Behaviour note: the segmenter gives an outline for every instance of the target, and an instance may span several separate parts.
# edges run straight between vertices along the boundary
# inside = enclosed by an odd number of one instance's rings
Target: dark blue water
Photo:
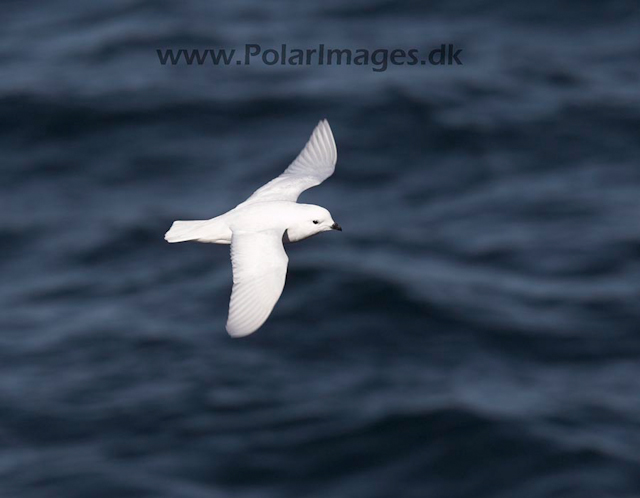
[[[467,1],[433,7],[417,2],[234,3],[121,1],[91,5],[59,0],[47,3],[5,2],[0,40],[0,497],[279,497],[470,497],[640,497],[640,10],[636,2],[523,2]],[[174,219],[209,218],[228,210],[287,167],[322,117],[330,120],[340,153],[335,176],[300,200],[325,205],[344,228],[289,247],[290,267],[285,291],[268,323],[253,336],[233,341],[224,331],[231,280],[228,247],[165,243],[162,236]],[[161,66],[156,48],[241,48],[246,42],[272,46],[409,49],[427,51],[445,42],[463,47],[463,66],[395,66],[379,73],[366,66]]]

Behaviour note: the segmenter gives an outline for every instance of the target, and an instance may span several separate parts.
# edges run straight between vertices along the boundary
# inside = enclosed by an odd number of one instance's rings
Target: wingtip
[[[236,329],[232,327],[227,323],[226,327],[226,330],[230,337],[236,339],[245,337],[254,333],[259,327],[256,328],[251,330],[243,329]]]
[[[330,143],[331,153],[333,165],[335,166],[337,159],[337,148],[332,130],[327,118],[324,118],[319,121],[319,123],[314,131],[318,131],[320,134],[325,136],[327,141]]]

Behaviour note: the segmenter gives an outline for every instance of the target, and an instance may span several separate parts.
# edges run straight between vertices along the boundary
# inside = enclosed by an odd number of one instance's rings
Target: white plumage
[[[329,123],[323,119],[314,130],[308,142],[298,156],[282,174],[257,190],[245,201],[223,215],[207,220],[175,221],[164,237],[169,242],[195,241],[222,244],[231,244],[231,256],[233,272],[233,285],[226,328],[231,337],[239,337],[249,335],[260,327],[270,315],[284,288],[288,259],[282,241],[295,242],[327,230],[342,230],[326,209],[315,205],[300,204],[296,202],[302,192],[321,183],[333,174],[337,158],[337,150]]]
[[[322,119],[315,129],[306,145],[289,167],[279,176],[257,190],[245,201],[241,205],[272,200],[296,202],[300,194],[304,191],[320,184],[333,174],[337,160],[337,151],[334,139],[328,121]]]

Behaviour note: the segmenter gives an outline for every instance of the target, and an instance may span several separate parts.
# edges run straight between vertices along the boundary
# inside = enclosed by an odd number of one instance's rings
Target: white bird
[[[297,157],[282,174],[257,190],[245,201],[226,213],[208,220],[175,221],[164,237],[170,243],[189,241],[230,245],[233,275],[233,283],[226,329],[232,337],[241,337],[249,335],[261,327],[271,313],[283,290],[287,271],[288,258],[283,246],[283,242],[296,242],[328,230],[342,230],[327,209],[316,205],[298,204],[297,199],[302,192],[321,183],[333,174],[337,160],[337,150],[329,123],[323,119],[316,127],[306,145]]]

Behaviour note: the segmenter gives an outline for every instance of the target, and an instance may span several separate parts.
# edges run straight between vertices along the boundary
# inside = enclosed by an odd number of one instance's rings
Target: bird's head
[[[305,205],[305,209],[298,220],[287,229],[285,233],[285,241],[290,242],[295,242],[312,236],[321,232],[332,230],[342,231],[342,228],[333,219],[329,211],[323,207],[310,205]]]
[[[314,233],[318,233],[330,230],[335,230],[342,231],[342,228],[333,219],[329,211],[323,207],[317,206],[310,206],[313,208],[309,210],[306,221],[311,223],[310,228],[314,228]]]

